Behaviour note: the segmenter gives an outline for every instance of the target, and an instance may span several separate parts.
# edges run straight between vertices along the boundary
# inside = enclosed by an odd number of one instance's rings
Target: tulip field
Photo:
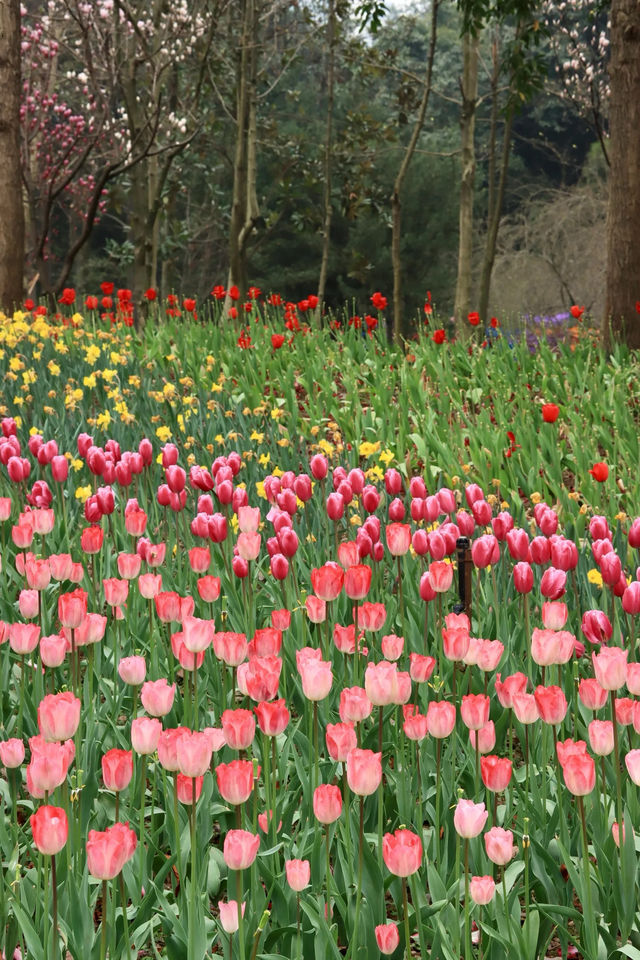
[[[96,295],[79,304],[67,290],[55,314],[32,304],[0,321],[0,675],[0,854],[0,946],[3,958],[313,960],[566,958],[640,960],[640,479],[638,360],[622,346],[605,357],[576,310],[577,334],[551,341],[537,318],[536,330],[473,327],[464,342],[452,340],[433,318],[402,348],[386,343],[383,294],[372,295],[372,316],[316,318],[313,303],[285,304],[252,288],[242,327],[213,303],[151,301],[146,325],[133,328],[125,290],[119,292],[120,312],[101,314]]]

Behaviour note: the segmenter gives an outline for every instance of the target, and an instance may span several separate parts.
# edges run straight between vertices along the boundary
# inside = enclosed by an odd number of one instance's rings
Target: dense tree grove
[[[3,0],[0,68],[13,83],[21,59],[20,187],[4,189],[3,225],[11,223],[15,240],[2,255],[0,293],[7,304],[18,299],[16,250],[21,250],[20,214],[26,218],[23,293],[56,296],[67,285],[94,289],[108,275],[127,280],[139,305],[147,288],[208,296],[214,284],[238,286],[242,298],[251,284],[299,299],[316,292],[327,308],[349,300],[362,310],[375,288],[388,294],[396,332],[408,332],[427,293],[440,312],[460,321],[477,309],[484,323],[496,311],[513,308],[504,283],[526,251],[525,274],[539,276],[540,302],[532,302],[523,281],[518,310],[557,311],[575,295],[598,318],[612,317],[615,330],[631,329],[637,290],[626,249],[637,248],[637,218],[619,213],[638,154],[637,138],[625,134],[626,107],[637,91],[635,3],[537,0],[444,0],[399,7],[352,0],[186,0],[145,4],[140,0],[49,0],[46,6],[27,0],[21,9],[21,37],[6,31],[16,4]],[[558,199],[580,207],[574,253],[585,275],[602,277],[597,290],[582,290],[551,241],[537,249],[513,227],[536,218],[553,235]],[[582,215],[595,196],[602,198],[610,174],[615,207],[609,210],[609,283],[604,283],[603,245],[594,248],[592,233],[603,225]],[[8,97],[0,126],[15,162],[18,119]],[[5,168],[2,175],[15,185],[18,171]]]

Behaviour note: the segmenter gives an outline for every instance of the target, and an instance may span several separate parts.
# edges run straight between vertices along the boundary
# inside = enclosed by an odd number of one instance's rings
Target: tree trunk
[[[229,272],[227,290],[234,285],[238,287],[240,303],[244,300],[248,284],[246,254],[242,236],[246,221],[249,194],[248,179],[249,162],[248,151],[248,139],[250,104],[251,57],[250,44],[256,43],[256,38],[251,36],[254,18],[254,0],[241,0],[241,15],[242,29],[237,72],[236,113],[236,138],[233,173],[233,187],[229,245]],[[224,308],[226,314],[231,304],[228,292]]]
[[[489,211],[489,216],[481,277],[479,301],[479,314],[483,324],[487,323],[487,317],[492,274],[497,246],[497,240],[503,204],[510,157],[511,138],[513,119],[513,107],[509,106],[503,134],[503,143],[499,178],[493,206]]]
[[[131,240],[134,246],[134,253],[132,287],[134,296],[134,302],[141,305],[144,292],[152,283],[151,275],[153,252],[153,232],[148,230],[148,223],[150,200],[150,181],[149,160],[145,159],[134,166],[131,171]]]
[[[10,309],[21,302],[23,287],[24,235],[24,221],[20,153],[20,105],[21,83],[20,48],[20,0],[1,0],[0,6],[0,110],[0,225],[0,308]]]
[[[605,341],[609,346],[613,338],[622,339],[632,348],[640,348],[640,314],[636,305],[640,298],[640,3],[636,0],[611,0],[610,117],[610,154],[609,201],[607,225],[607,273],[604,327]]]
[[[432,0],[431,34],[426,69],[423,94],[411,138],[407,147],[394,183],[391,199],[392,227],[392,239],[391,246],[393,277],[393,336],[396,343],[407,330],[403,318],[403,309],[401,259],[400,243],[401,239],[401,191],[423,126],[431,90],[434,55],[435,51],[439,0]]]
[[[476,164],[474,136],[478,83],[478,59],[479,37],[466,32],[462,37],[463,53],[462,104],[460,121],[461,133],[461,176],[459,210],[459,242],[458,265],[454,309],[456,335],[464,337],[468,332],[467,316],[469,312],[471,291],[472,272],[473,230],[473,208]]]
[[[324,177],[322,249],[318,291],[317,321],[321,317],[325,293],[330,247],[330,233],[332,217],[331,186],[332,160],[334,95],[335,63],[335,0],[329,0],[327,27],[327,105],[325,135],[324,168]]]

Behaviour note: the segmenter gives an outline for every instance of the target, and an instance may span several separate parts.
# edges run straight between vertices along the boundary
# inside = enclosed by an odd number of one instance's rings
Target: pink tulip
[[[328,751],[331,758],[334,762],[346,762],[349,752],[357,746],[357,737],[353,725],[349,723],[339,723],[337,724],[327,724],[326,729],[326,742]]]
[[[467,694],[462,697],[461,706],[461,716],[464,723],[469,729],[480,730],[489,720],[490,700],[488,696],[481,694]]]
[[[377,664],[368,663],[365,672],[365,691],[370,702],[375,706],[383,706],[395,703],[398,691],[398,673],[396,664],[383,660]]]
[[[640,786],[640,749],[635,749],[628,752],[625,757],[625,764],[630,777],[633,782],[636,786]]]
[[[484,840],[487,856],[495,864],[504,866],[510,862],[517,850],[514,846],[512,831],[495,826],[484,834]]]
[[[65,636],[60,634],[55,634],[50,636],[41,637],[40,642],[40,655],[43,665],[50,668],[55,668],[61,666],[64,662],[67,650],[67,642]]]
[[[488,812],[485,807],[484,803],[475,803],[471,800],[462,798],[458,800],[454,815],[454,826],[458,834],[465,839],[470,839],[478,836],[484,827],[488,816]]]
[[[320,785],[314,790],[313,805],[314,814],[319,823],[328,824],[335,822],[340,817],[342,810],[342,800],[340,789],[337,785]]]
[[[25,758],[25,748],[24,743],[21,739],[15,738],[11,738],[5,741],[0,741],[0,760],[6,769],[14,769],[20,766],[23,762]]]
[[[390,872],[399,877],[408,877],[417,871],[421,865],[423,849],[421,840],[418,835],[407,829],[398,829],[392,834],[388,833],[383,836],[382,854],[384,862]]]
[[[38,706],[38,729],[46,741],[53,742],[65,741],[73,738],[79,725],[81,702],[72,692],[68,691],[58,694],[45,696]]]
[[[87,862],[88,870],[91,875],[102,880],[114,879],[121,871],[125,864],[133,857],[137,844],[137,839],[133,830],[129,828],[128,824],[117,823],[101,832],[90,829],[86,846]]]
[[[580,681],[578,692],[580,699],[587,709],[594,710],[600,709],[606,704],[608,697],[607,691],[603,689],[595,678],[587,678]]]
[[[223,855],[227,867],[231,870],[242,870],[248,868],[255,860],[260,843],[259,835],[255,835],[247,831],[239,829],[232,829],[227,832],[224,842]]]
[[[476,749],[476,738],[478,745],[478,752],[481,754],[489,754],[495,749],[496,741],[495,727],[494,722],[490,720],[479,730],[469,729],[469,739],[472,749]]]
[[[210,738],[205,732],[194,731],[185,733],[177,740],[176,753],[180,772],[185,776],[194,777],[203,776],[210,764],[213,750]]]
[[[333,678],[331,661],[325,661],[309,658],[300,664],[299,670],[302,683],[303,692],[306,698],[312,701],[319,701],[325,699],[331,689]]]
[[[454,705],[447,701],[430,701],[427,710],[427,722],[429,734],[435,738],[442,739],[450,735],[455,726],[456,718],[456,710]]]
[[[572,794],[576,796],[584,796],[590,793],[594,789],[595,783],[595,764],[593,758],[586,754],[581,756],[577,755],[570,756],[562,766],[562,770],[567,787]]]
[[[255,720],[251,711],[244,709],[227,709],[222,713],[221,724],[227,745],[233,750],[247,750],[253,742],[255,734]]]
[[[383,955],[390,955],[394,953],[398,947],[400,941],[400,937],[396,923],[388,920],[385,924],[377,925],[374,930],[378,948]]]
[[[159,737],[162,730],[162,723],[156,718],[139,717],[133,720],[131,726],[131,739],[133,750],[140,755],[148,755],[154,753],[157,748]]]
[[[146,664],[144,656],[133,656],[124,658],[119,661],[118,668],[118,672],[121,679],[130,686],[138,686],[143,683],[146,675]]]
[[[162,678],[156,681],[147,681],[142,686],[140,697],[143,707],[151,717],[163,717],[172,710],[176,689],[176,684],[169,685],[166,678]]]
[[[371,714],[373,706],[364,688],[359,687],[343,688],[340,694],[340,702],[339,711],[342,722],[346,722],[357,723],[367,718]]]
[[[471,898],[475,904],[482,906],[491,902],[495,894],[495,882],[492,876],[486,875],[484,876],[474,876],[470,879],[469,890]]]
[[[381,753],[375,753],[371,750],[355,748],[349,754],[347,758],[347,781],[352,792],[360,796],[367,796],[373,794],[378,787],[382,776]]]
[[[612,753],[614,746],[614,733],[612,721],[604,721],[594,720],[590,722],[588,729],[590,745],[594,753],[599,756],[606,756]]]
[[[300,892],[309,884],[310,878],[310,862],[307,860],[294,859],[285,861],[285,869],[287,881],[291,889],[296,892]]]
[[[592,660],[596,679],[604,690],[613,691],[620,689],[626,683],[626,674],[628,651],[617,647],[602,647],[599,654],[592,654]]]

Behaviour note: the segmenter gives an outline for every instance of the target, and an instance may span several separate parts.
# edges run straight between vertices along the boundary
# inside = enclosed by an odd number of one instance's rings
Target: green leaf
[[[42,933],[36,931],[34,925],[21,904],[17,899],[13,899],[12,908],[18,921],[22,935],[25,940],[29,956],[34,958],[34,960],[43,960],[44,955],[44,951],[42,943]]]

